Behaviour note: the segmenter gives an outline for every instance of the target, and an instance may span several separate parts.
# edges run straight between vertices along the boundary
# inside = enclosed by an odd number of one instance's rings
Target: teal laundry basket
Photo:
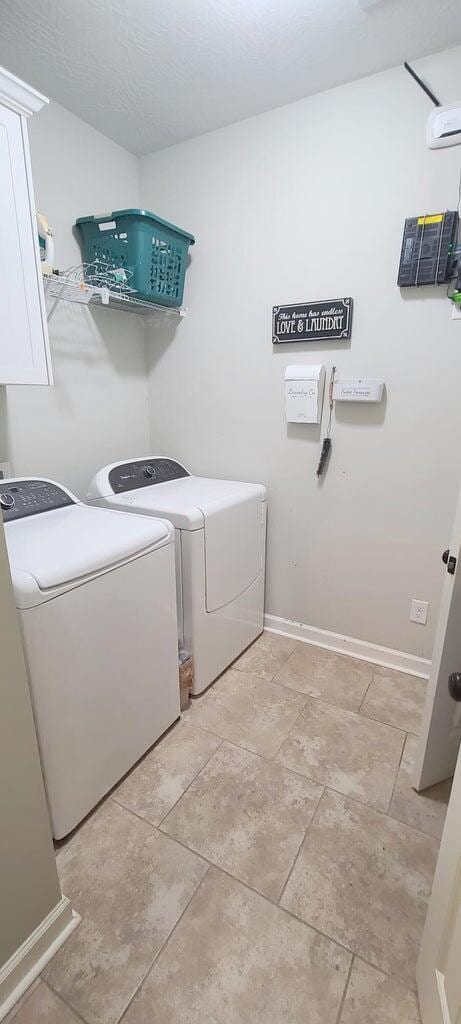
[[[78,217],[75,225],[79,234],[84,264],[91,264],[91,274],[93,281],[97,275],[98,264],[114,270],[123,270],[127,273],[128,284],[137,298],[171,307],[178,307],[182,304],[188,248],[196,242],[192,235],[149,212],[141,209],[126,209],[99,216]]]

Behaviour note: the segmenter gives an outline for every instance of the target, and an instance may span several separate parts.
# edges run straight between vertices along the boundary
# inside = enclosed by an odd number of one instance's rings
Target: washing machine
[[[13,584],[20,620],[30,689],[53,834],[58,840],[71,831],[112,787],[179,716],[176,596],[173,528],[167,521],[125,516],[114,510],[87,507],[64,487],[48,479],[3,479],[0,497]]]
[[[175,536],[179,638],[192,653],[194,661],[194,695],[201,693],[263,630],[265,566],[266,510],[266,489],[261,485],[195,476],[173,458],[152,456],[109,465],[99,471],[91,482],[87,498],[90,503],[152,517],[165,517],[175,526]]]

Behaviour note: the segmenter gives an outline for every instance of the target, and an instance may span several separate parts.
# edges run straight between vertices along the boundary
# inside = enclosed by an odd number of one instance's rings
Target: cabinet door
[[[0,105],[0,384],[50,384],[48,337],[41,274],[38,259],[34,202],[29,160],[26,120],[10,109]]]

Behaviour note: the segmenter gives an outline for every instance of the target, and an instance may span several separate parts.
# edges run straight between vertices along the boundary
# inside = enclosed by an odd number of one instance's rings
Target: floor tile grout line
[[[403,733],[406,738],[408,731],[398,727],[364,715],[360,716],[358,712],[345,708],[340,705],[334,704],[321,698],[303,694],[299,691],[290,691],[306,698],[305,705],[300,710],[295,720],[274,754],[270,756],[263,754],[259,751],[253,750],[239,741],[220,736],[219,734],[203,726],[193,722],[194,726],[209,734],[240,747],[262,758],[267,761],[273,761],[278,755],[282,746],[306,709],[306,705],[309,700],[313,700],[338,710],[347,712],[362,719],[367,718],[372,721],[396,732]],[[278,685],[278,689],[288,689]]]
[[[208,864],[212,863],[204,856],[185,844],[176,839],[158,825],[154,825],[146,819],[142,817],[139,813],[124,805],[118,804],[120,808],[152,828],[156,832],[166,838],[176,842],[201,860]],[[111,797],[110,799],[115,799]]]
[[[354,955],[354,950],[347,946],[341,941],[322,931],[315,925],[305,920],[289,909],[272,900],[271,898],[257,889],[247,882],[237,877],[224,867],[215,863],[202,855],[198,855],[208,864],[208,869],[188,905],[189,906],[196,893],[200,888],[210,869],[212,869],[223,874],[232,880],[268,903],[274,908],[280,911],[314,932],[351,955]],[[167,833],[162,833],[189,852],[195,853],[195,851],[180,840],[168,835]],[[163,951],[173,932],[171,932],[164,944],[161,951]],[[160,950],[151,966],[152,967],[160,954]],[[114,1024],[120,1024],[119,1020]],[[175,925],[173,931],[178,926]]]
[[[213,735],[218,741],[224,739],[216,733],[209,729],[207,729],[200,725],[193,719],[189,720],[189,718],[184,718],[181,720],[185,721],[195,729],[200,732],[204,732],[208,735]]]
[[[187,792],[198,779],[207,766],[225,743],[230,747],[244,751],[266,763],[289,773],[304,781],[319,787],[321,791],[315,804],[314,815],[316,811],[325,787],[323,783],[320,783],[310,777],[303,775],[280,763],[273,758],[269,759],[230,740],[223,739],[214,753],[208,759],[172,807],[155,827],[165,832],[166,836],[171,834],[159,828],[165,822],[169,815],[181,801]],[[310,826],[310,821],[307,830]]]
[[[384,722],[380,719],[368,714],[361,713],[361,717],[367,718],[372,721],[376,722],[380,724],[385,725],[407,735],[409,734],[419,738],[419,733],[415,733],[405,727],[397,726],[388,722]]]
[[[229,667],[238,671],[247,673],[251,673],[251,669],[245,668],[239,668],[238,663],[245,654],[253,648],[264,635],[266,631],[264,627],[262,633],[241,653]],[[286,664],[296,650],[297,644],[300,642],[293,638],[294,646],[279,665],[277,667],[270,679],[265,681],[271,681]]]
[[[338,940],[333,938],[322,931],[314,925],[309,923],[289,909],[276,902],[249,883],[233,875],[229,870],[201,855],[203,860],[208,864],[208,866],[225,875],[267,902],[273,907],[287,914],[291,917],[330,941],[350,953],[355,952]],[[168,836],[189,852],[195,853],[195,851],[180,840],[170,836]],[[303,844],[306,837],[304,836],[302,843]]]
[[[40,979],[53,993],[56,996],[71,1010],[72,1014],[76,1016],[83,1024],[90,1024],[87,1020],[70,1002],[67,997],[62,994],[52,986],[48,980],[41,975]],[[115,1021],[114,1024],[118,1024]]]
[[[289,871],[278,900],[277,905],[281,908],[281,901],[284,895],[303,847],[309,832],[311,828],[319,808],[320,804],[325,792],[325,788],[324,788],[318,799],[312,818],[305,830],[304,835],[300,844],[293,862]],[[282,909],[286,909],[284,906]]]
[[[197,854],[197,852],[193,847],[188,845],[185,841],[161,829],[162,834],[182,847],[187,851],[200,857],[211,867],[223,872],[227,876],[248,889],[257,895],[265,899],[274,906],[278,907],[278,904],[268,896],[257,889],[248,882],[233,874],[230,870],[210,859],[203,854]]]
[[[322,788],[322,792],[318,798],[312,819],[306,829],[301,845],[301,847],[310,829],[322,798],[325,792],[331,792],[345,799],[388,817],[396,822],[405,826],[422,835],[440,842],[439,838],[429,833],[425,832],[420,828],[390,814],[389,809],[385,810],[358,798],[334,788],[334,787],[302,773],[280,761],[275,760],[281,748],[281,746],[278,751],[271,759],[247,747],[245,747],[235,741],[220,737],[216,735],[215,738],[221,740],[217,748],[194,777],[181,795],[157,824],[144,817],[141,813],[120,802],[114,795],[109,794],[107,798],[112,800],[120,807],[127,811],[140,820],[154,829],[158,830],[168,837],[173,839],[182,845],[188,850],[212,865],[217,866],[214,861],[210,861],[204,855],[172,835],[160,827],[171,812],[179,803],[182,798],[215,755],[220,750],[224,743],[241,749],[258,758],[267,764],[273,764],[303,780],[311,783]],[[401,759],[403,755],[404,744],[402,750]],[[230,872],[231,877],[237,877]],[[216,734],[207,733],[211,736]],[[259,892],[255,888],[254,892]],[[294,859],[297,859],[298,853]]]
[[[390,814],[388,810],[376,807],[376,805],[371,804],[336,789],[330,785],[325,784],[306,776],[301,775],[300,777],[324,787],[325,791],[330,792],[344,799],[349,800],[358,805],[382,815],[394,821],[398,824],[404,825],[415,832],[428,838],[433,838],[439,841],[438,837],[434,837],[431,833],[427,833],[420,828]],[[287,770],[291,771],[295,774],[300,774],[289,768]]]
[[[393,978],[405,986],[411,991],[416,992],[416,980],[414,989],[409,983],[408,980],[401,975],[391,973],[370,960],[366,960],[364,956],[356,951],[355,945],[349,946],[337,938],[326,932],[321,931],[317,926],[306,920],[301,917],[293,911],[283,906],[279,906],[279,909],[287,913],[294,919],[303,924],[308,928],[311,929],[328,941],[341,948],[349,954],[362,960],[377,971],[379,971],[388,977]]]
[[[168,812],[164,815],[159,824],[153,825],[156,829],[163,822],[170,812],[179,802],[192,784],[198,777],[212,758],[218,751],[224,743],[237,747],[259,758],[269,764],[273,763],[298,777],[339,795],[347,799],[352,800],[360,805],[382,813],[392,818],[393,816],[389,814],[389,809],[385,810],[357,797],[344,792],[324,782],[314,778],[313,776],[304,774],[291,766],[284,764],[281,760],[277,760],[278,756],[283,745],[288,738],[292,730],[304,712],[305,708],[300,711],[295,721],[289,730],[286,736],[281,742],[276,752],[270,757],[252,749],[233,739],[228,739],[199,726],[206,733],[213,736],[220,741],[219,745],[215,752],[208,759],[191,782]],[[418,831],[425,835],[431,835],[400,819],[394,817],[394,820]],[[399,766],[400,767],[407,735],[405,732],[405,738],[400,755]],[[149,824],[154,824],[137,812],[131,811]],[[395,726],[387,726],[388,728],[393,729],[397,732],[403,732]],[[316,811],[321,798],[322,793],[317,803]],[[119,804],[127,809],[132,810],[123,804]],[[336,705],[328,705],[335,708],[339,706]],[[396,770],[396,778],[398,773],[398,767]],[[349,712],[352,714],[358,714],[355,712]],[[329,703],[325,701],[320,701],[323,703]],[[310,698],[316,701],[317,698]],[[348,710],[340,708],[338,710]]]
[[[371,811],[381,815],[399,824],[403,825],[412,831],[428,838],[437,838],[430,835],[419,828],[417,826],[411,825],[397,818],[395,818],[386,811],[378,808],[369,804],[364,803],[356,798],[343,793],[330,786],[325,786],[325,791],[331,792],[362,807],[368,808]]]
[[[276,682],[275,678],[272,683],[282,690],[287,690],[290,692],[306,697],[306,703],[310,700],[314,700],[350,714],[355,715],[363,719],[367,719],[381,725],[399,732],[403,732],[406,735],[411,735],[418,736],[419,734],[413,733],[407,729],[384,721],[361,710],[366,696],[371,684],[369,684],[363,698],[360,702],[358,710],[346,707],[342,704],[333,703],[332,699],[328,700],[324,697],[303,692]]]
[[[221,749],[225,740],[219,737],[215,738],[220,741],[217,747],[207,759],[175,802],[163,816],[160,820],[157,827],[159,827],[173,810],[196,781],[211,761]]]
[[[200,888],[210,868],[215,865],[206,858],[172,837],[167,833],[140,816],[138,813],[118,803],[111,794],[107,798],[118,804],[120,808],[149,826],[160,834],[165,838],[177,843],[200,860],[207,865],[204,874],[196,888],[191,895],[178,919],[160,947],[133,995],[117,1020],[111,1022],[111,1024],[119,1024],[137,993],[144,982],[148,974],[176,928],[196,893]],[[41,978],[52,990],[79,1018],[83,1024],[90,1024],[61,993],[54,989],[50,983],[45,978]]]
[[[398,824],[403,825],[412,830],[416,833],[426,838],[434,840],[440,847],[441,839],[439,836],[436,836],[432,833],[426,832],[422,829],[417,826],[410,824],[406,821],[401,818],[396,817],[388,812],[384,812],[388,818]]]
[[[286,663],[294,652],[291,652],[287,659],[279,666],[277,668],[271,676],[266,675],[262,676],[256,671],[251,669],[245,668],[240,668],[235,663],[228,667],[242,673],[243,674],[250,674],[258,677],[264,682],[273,682],[274,679],[286,664]]]
[[[426,684],[429,677],[403,669],[381,664],[362,657],[357,659],[357,656],[344,651],[340,651],[308,641],[295,638],[295,646],[268,681],[273,681],[278,674],[285,666],[295,652],[301,645],[305,648],[324,651],[345,660],[359,660],[361,664],[369,666],[372,677],[361,702],[362,703],[371,685],[377,677],[394,673],[417,679]],[[258,674],[245,667],[239,668],[238,663],[242,656],[254,646],[266,631],[265,627],[262,632],[237,659],[229,665],[227,669],[234,669],[243,673]],[[286,634],[274,631],[273,635],[289,638]]]
[[[368,684],[357,709],[348,708],[341,704],[336,704],[324,697],[301,691],[289,686],[279,683],[276,678],[280,669],[275,674],[270,680],[257,673],[242,669],[240,673],[253,675],[262,683],[270,683],[279,689],[294,693],[305,698],[307,703],[308,699],[316,700],[328,705],[365,718],[387,727],[406,734],[410,731],[394,724],[384,721],[369,714],[362,713],[362,707],[368,692],[374,680],[375,673],[372,674],[372,678]],[[204,731],[211,731],[204,728],[203,726],[196,725]],[[412,732],[411,735],[418,735]],[[282,664],[281,668],[285,667]]]
[[[297,694],[306,698],[306,704],[309,699],[318,701],[322,703],[359,716],[378,723],[387,727],[403,733],[413,735],[418,737],[420,733],[415,733],[408,729],[382,720],[362,711],[362,707],[373,680],[368,684],[364,695],[360,702],[358,709],[354,709],[348,708],[341,704],[336,704],[326,698],[301,691],[277,682],[276,677],[271,680],[265,680],[261,677],[257,677],[263,682],[270,682],[281,690],[288,690],[289,692]]]
[[[216,735],[216,740],[218,741],[218,745],[203,764],[198,770],[184,790],[167,811],[163,814],[158,823],[153,823],[139,812],[135,811],[125,803],[113,796],[111,798],[119,805],[132,813],[142,820],[158,829],[160,825],[176,806],[198,777],[211,760],[220,749],[225,741],[225,740]],[[214,735],[210,733],[209,735]]]
[[[403,733],[404,739],[399,761],[399,768],[401,760],[403,748],[405,745],[408,733],[400,728],[378,720],[343,707],[343,706],[334,704],[321,698],[313,697],[308,696],[306,704],[300,712],[285,738],[281,743],[274,757],[275,759],[280,752],[281,748],[288,739],[296,726],[300,718],[305,714],[307,705],[310,700],[317,702],[339,712],[344,712],[346,716],[350,716],[355,718],[364,723],[368,721],[381,726],[385,729],[398,733]]]
[[[343,792],[324,782],[321,782],[311,776],[306,776],[292,768],[284,765],[281,761],[277,761],[276,764],[300,778],[324,788],[323,790],[333,793],[345,799],[350,800],[363,807],[373,810],[391,817],[386,810],[379,808],[375,805]],[[400,822],[401,824],[405,824],[405,822]]]
[[[237,747],[259,758],[267,764],[274,764],[297,777],[320,787],[322,787],[323,791],[319,798],[314,814],[314,817],[317,812],[320,801],[325,792],[331,792],[344,799],[350,800],[354,803],[383,815],[425,837],[434,839],[440,843],[439,839],[417,827],[391,815],[388,810],[384,810],[348,794],[336,789],[332,786],[319,781],[310,776],[305,775],[295,769],[287,766],[280,762],[259,753],[232,740],[221,738],[221,742],[215,753],[219,750],[224,743]],[[159,826],[161,825],[170,812],[169,810],[158,825],[153,823],[136,811],[119,802],[111,793],[104,799],[109,799],[118,804],[117,805],[148,825],[170,838],[175,838]],[[185,844],[180,844],[209,863],[214,864],[212,861],[207,861],[206,857]],[[174,806],[179,803],[187,790],[185,790]],[[188,790],[198,776],[195,776],[187,788]],[[306,833],[311,828],[312,820],[307,828]],[[182,842],[179,839],[174,841]],[[217,740],[221,737],[216,736]]]
[[[382,967],[378,967],[369,960],[363,955],[359,953],[354,953],[355,960],[359,961],[379,972],[383,974],[388,978],[392,978],[397,980],[411,992],[416,992],[416,976],[415,979],[415,987],[413,988],[398,975],[394,974]]]
[[[269,764],[273,763],[279,767],[302,779],[340,796],[353,801],[361,806],[369,808],[390,817],[388,810],[376,807],[375,805],[360,799],[356,796],[352,796],[332,786],[309,775],[304,774],[291,766],[286,765],[282,761],[277,759],[281,749],[285,741],[288,737],[290,733],[288,733],[275,754],[270,758],[258,752],[251,749],[236,741],[225,738],[222,741],[245,751],[259,758],[263,761]],[[422,830],[396,818],[393,819],[398,822],[425,834]],[[295,725],[302,713],[301,711],[296,720]],[[323,792],[318,801],[319,804]],[[401,732],[401,730],[396,729],[397,732]]]
[[[374,680],[374,675],[372,672],[372,677],[367,687],[360,703],[359,707],[356,714],[360,714],[365,700],[367,695]]]
[[[428,684],[429,675],[422,675],[416,672],[407,671],[403,668],[399,668],[390,666],[382,665],[376,662],[369,662],[373,670],[373,677],[378,676],[388,676],[394,674],[417,680],[422,684]]]
[[[190,906],[195,896],[199,891],[210,870],[209,864],[203,876],[174,925],[154,957],[147,970],[129,1001],[116,1021],[110,1023],[113,1024],[121,1024],[131,1005],[139,993],[161,954],[167,946],[170,940]]]
[[[286,691],[293,693],[306,698],[306,705],[309,700],[314,700],[353,714],[358,714],[358,710],[346,707],[341,704],[335,704],[331,699],[327,701],[327,698],[302,691],[278,682],[277,682],[275,677],[272,682],[279,690]]]
[[[277,764],[276,759],[280,753],[281,749],[284,744],[288,739],[299,720],[302,716],[306,708],[307,700],[306,703],[300,711],[292,725],[290,727],[286,735],[282,740],[280,744],[270,760],[274,761]]]
[[[198,853],[180,840],[159,829],[162,834],[196,856],[207,864],[207,868],[199,884],[192,894],[180,916],[167,937],[157,952],[133,995],[121,1015],[114,1024],[120,1024],[127,1011],[159,957],[164,950],[187,910],[201,887],[211,867],[225,875],[281,911],[330,942],[389,977],[397,979],[411,991],[415,991],[404,978],[397,974],[387,971],[383,967],[369,961],[363,956],[331,935],[322,931],[312,923],[307,921],[280,903],[299,854],[319,808],[321,801],[328,789],[326,786],[324,791],[321,795],[311,821],[307,828],[299,850],[296,856],[278,903],[274,902],[270,897],[256,889],[248,883],[235,876],[225,868],[216,864],[203,855]],[[84,1024],[89,1024],[72,1005],[43,978],[45,982],[58,997],[62,999]],[[135,812],[123,808],[136,817],[140,817]]]
[[[337,1016],[336,1019],[335,1024],[340,1024],[341,1018],[349,987],[353,969],[355,961],[355,955],[353,952],[346,981],[343,992],[341,998]]]
[[[393,817],[390,813],[391,808],[398,779],[403,760],[404,754],[406,747],[408,739],[408,733],[406,733],[404,738],[399,762],[392,789],[392,791],[387,810],[387,814],[391,817]]]
[[[256,751],[247,746],[242,743],[228,737],[225,737],[211,731],[202,726],[199,727],[208,734],[214,736],[223,742],[227,742],[244,750],[256,756],[269,763],[273,762],[279,748],[275,754],[269,756],[261,753],[260,751]]]

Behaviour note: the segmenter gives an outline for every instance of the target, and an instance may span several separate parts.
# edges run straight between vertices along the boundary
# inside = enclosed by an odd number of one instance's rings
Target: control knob
[[[15,504],[15,500],[12,494],[8,492],[0,492],[0,507],[4,510],[9,510],[13,508]]]
[[[150,464],[145,467],[143,472],[144,472],[145,477],[149,478],[150,479],[156,476],[156,467]]]

